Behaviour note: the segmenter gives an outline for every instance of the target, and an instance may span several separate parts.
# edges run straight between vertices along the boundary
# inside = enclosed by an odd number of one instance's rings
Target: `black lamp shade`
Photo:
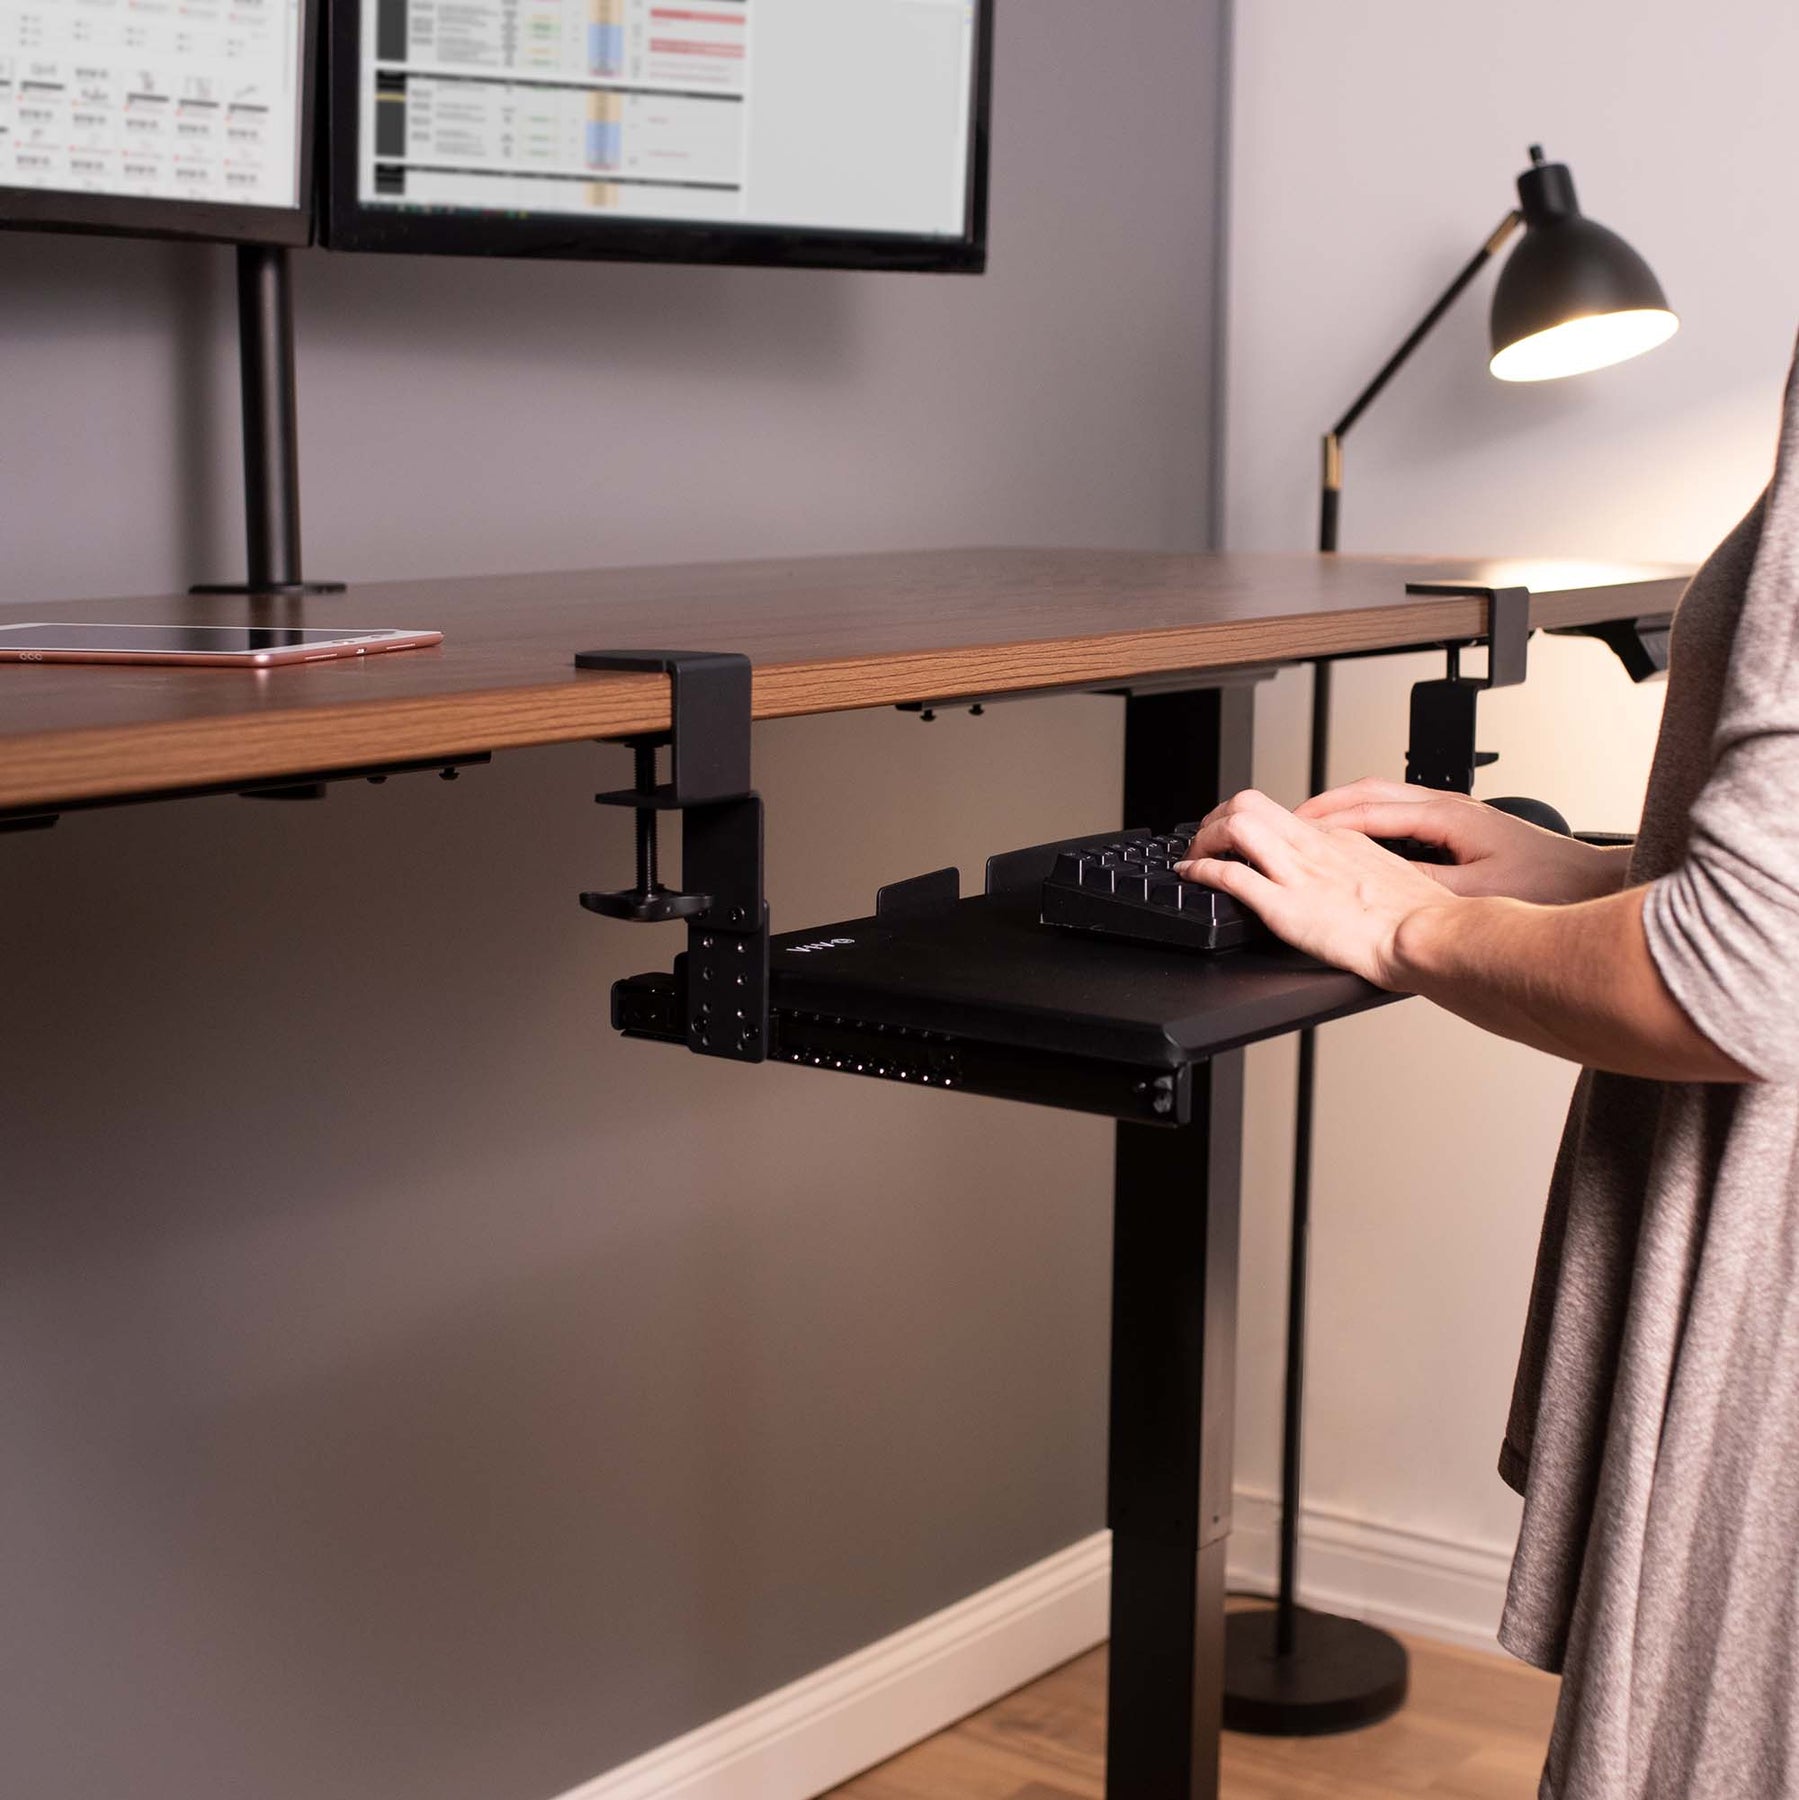
[[[1525,231],[1498,278],[1491,309],[1492,372],[1504,380],[1538,380],[1604,366],[1654,347],[1673,333],[1678,323],[1650,266],[1621,237],[1581,214],[1566,165],[1537,163],[1520,175],[1518,186]]]

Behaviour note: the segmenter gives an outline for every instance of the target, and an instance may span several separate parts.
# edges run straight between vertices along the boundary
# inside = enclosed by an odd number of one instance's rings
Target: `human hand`
[[[1409,838],[1443,848],[1454,861],[1423,866],[1432,878],[1455,894],[1510,897],[1545,904],[1564,904],[1596,898],[1619,889],[1629,853],[1599,848],[1532,824],[1463,795],[1375,778],[1366,778],[1308,800],[1297,809],[1297,816],[1326,829],[1355,831],[1372,838]]]
[[[1223,891],[1253,910],[1279,938],[1314,956],[1388,989],[1404,989],[1394,945],[1402,924],[1425,909],[1458,906],[1459,900],[1437,877],[1452,871],[1411,863],[1380,847],[1359,829],[1321,824],[1294,814],[1259,792],[1246,789],[1205,817],[1185,859],[1175,867],[1185,879]]]

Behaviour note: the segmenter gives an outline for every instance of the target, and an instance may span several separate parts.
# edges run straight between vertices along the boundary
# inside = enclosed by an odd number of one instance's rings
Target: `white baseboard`
[[[1509,1547],[1464,1542],[1361,1519],[1332,1509],[1305,1507],[1301,1513],[1300,1595],[1309,1604],[1433,1639],[1486,1650],[1498,1650],[1496,1635],[1510,1564]],[[1275,1495],[1238,1490],[1233,1499],[1234,1522],[1228,1559],[1231,1585],[1272,1593],[1278,1566],[1278,1501]]]
[[[1106,1635],[1110,1560],[1110,1534],[1102,1531],[993,1586],[571,1791],[562,1800],[804,1800],[911,1746],[1103,1640]]]
[[[572,1790],[560,1800],[808,1800],[942,1729],[1105,1639],[1111,1538],[1102,1531],[969,1598]],[[1301,1597],[1313,1604],[1443,1641],[1493,1650],[1510,1555],[1502,1546],[1464,1543],[1310,1507],[1302,1517]],[[1276,1568],[1278,1511],[1273,1495],[1237,1492],[1228,1572],[1232,1586],[1271,1589]]]

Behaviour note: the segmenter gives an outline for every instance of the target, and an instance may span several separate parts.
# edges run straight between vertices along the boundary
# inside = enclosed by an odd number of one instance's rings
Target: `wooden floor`
[[[1499,1656],[1408,1639],[1412,1657],[1412,1697],[1398,1715],[1364,1731],[1308,1740],[1276,1740],[1227,1735],[1223,1758],[1223,1800],[1388,1800],[1419,1795],[1434,1800],[1533,1800],[1559,1685],[1554,1679]],[[1102,1800],[1105,1658],[1103,1646],[836,1790],[828,1800]]]

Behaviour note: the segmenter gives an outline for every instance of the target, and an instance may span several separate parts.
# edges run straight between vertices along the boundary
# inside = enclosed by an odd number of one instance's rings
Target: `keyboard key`
[[[1187,841],[1174,832],[1128,839],[1091,841],[1057,853],[1052,872],[1043,884],[1042,922],[1208,953],[1249,942],[1256,926],[1247,911],[1224,894],[1180,879],[1171,866],[1187,853]]]

